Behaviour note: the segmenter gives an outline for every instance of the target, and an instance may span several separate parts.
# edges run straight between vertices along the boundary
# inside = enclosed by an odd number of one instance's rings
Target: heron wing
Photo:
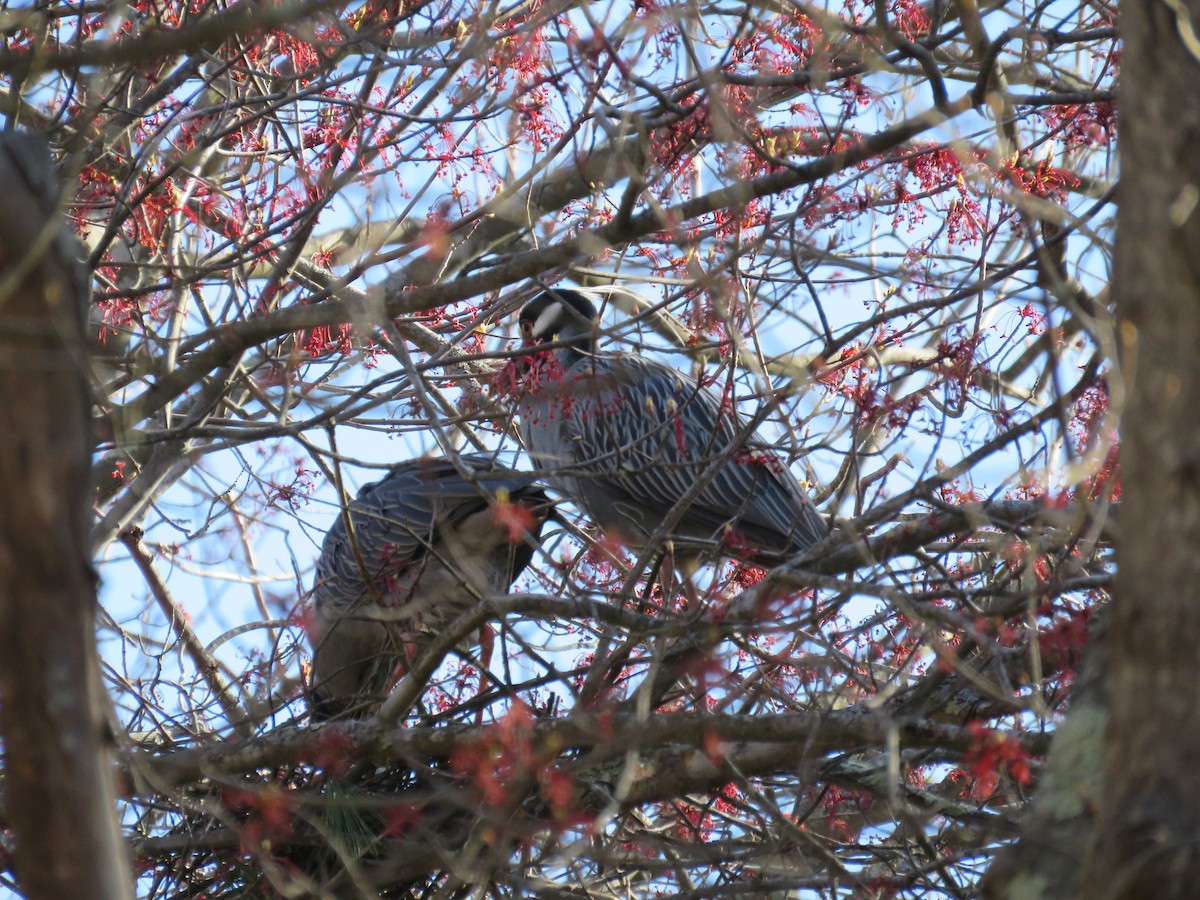
[[[369,584],[385,594],[387,581],[409,570],[434,548],[441,535],[469,517],[496,504],[500,496],[545,507],[549,502],[530,474],[496,466],[489,454],[466,454],[459,461],[473,476],[465,478],[450,460],[441,459],[416,459],[393,466],[381,481],[365,486],[347,508],[354,534],[352,541],[345,514],[339,517],[326,536],[317,566],[315,597],[317,604],[345,609],[372,594]],[[518,542],[511,557],[509,584],[531,561],[532,548]],[[498,543],[508,541],[507,531],[497,528]]]
[[[598,478],[636,504],[667,513],[688,494],[707,473],[708,478],[683,517],[682,524],[718,537],[728,525],[765,549],[798,552],[818,542],[827,531],[802,486],[777,456],[753,438],[738,441],[746,423],[731,405],[692,378],[658,362],[630,356],[599,356],[578,362],[571,372],[575,408],[564,419],[574,458],[576,478]],[[707,471],[716,459],[723,460],[713,473]]]

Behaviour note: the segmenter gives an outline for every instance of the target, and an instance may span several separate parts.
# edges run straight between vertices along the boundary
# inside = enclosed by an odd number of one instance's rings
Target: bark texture
[[[91,441],[84,334],[87,294],[69,236],[64,232],[49,152],[44,142],[29,135],[0,135],[0,184],[5,186],[0,227],[0,487],[5,500],[0,506],[0,726],[4,739],[8,822],[16,838],[16,866],[24,895],[30,898],[119,898],[133,896],[128,865],[118,830],[110,761],[105,743],[94,629],[95,579],[85,550]]]
[[[1119,514],[1119,569],[1110,624],[1110,714],[1104,754],[1104,784],[1096,841],[1079,896],[1113,898],[1193,898],[1200,889],[1200,604],[1196,597],[1200,576],[1200,152],[1200,38],[1200,1],[1122,4],[1121,180],[1114,285],[1126,396],[1122,425],[1123,504]]]
[[[1077,895],[1095,828],[1095,815],[1102,791],[1102,755],[1108,715],[1107,655],[1108,643],[1102,623],[1097,623],[1092,630],[1092,646],[1073,690],[1069,714],[1055,734],[1031,809],[1021,826],[1020,839],[998,852],[984,879],[985,900],[1063,900]]]

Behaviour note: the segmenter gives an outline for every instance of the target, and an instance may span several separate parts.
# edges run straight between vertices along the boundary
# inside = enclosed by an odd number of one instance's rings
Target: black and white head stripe
[[[581,335],[590,331],[592,324],[597,318],[596,306],[583,292],[569,289],[552,289],[541,294],[522,309],[519,319],[521,332],[525,338],[544,343],[570,335]]]

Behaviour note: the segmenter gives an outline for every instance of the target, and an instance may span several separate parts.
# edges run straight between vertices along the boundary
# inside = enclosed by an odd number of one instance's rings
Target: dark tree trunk
[[[1021,824],[1020,840],[996,853],[983,884],[986,900],[1063,900],[1077,896],[1094,831],[1095,814],[1102,788],[1102,755],[1108,713],[1107,644],[1101,622],[1093,626],[1093,642],[1073,689],[1068,717],[1057,730],[1028,815]]]
[[[1200,892],[1200,550],[1200,39],[1200,1],[1126,3],[1120,8],[1124,46],[1121,81],[1121,179],[1114,284],[1125,395],[1122,456],[1123,505],[1119,513],[1119,569],[1109,630],[1110,715],[1104,754],[1104,785],[1093,855],[1086,868],[1081,896],[1113,898],[1193,898]]]
[[[91,441],[84,333],[87,293],[57,208],[57,191],[47,147],[38,138],[8,133],[0,138],[0,184],[4,188],[0,221],[0,496],[0,726],[4,739],[8,823],[16,838],[16,866],[24,895],[31,898],[120,898],[133,896],[125,852],[119,836],[110,762],[105,743],[94,630],[95,592],[93,572],[85,552]]]

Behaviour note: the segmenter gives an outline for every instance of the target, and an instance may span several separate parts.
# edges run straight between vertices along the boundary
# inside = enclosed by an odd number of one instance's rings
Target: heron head
[[[551,289],[539,295],[524,306],[519,315],[519,326],[524,345],[528,347],[555,342],[562,342],[577,349],[591,349],[594,339],[594,325],[597,318],[596,308],[586,295],[578,291],[567,289]]]

